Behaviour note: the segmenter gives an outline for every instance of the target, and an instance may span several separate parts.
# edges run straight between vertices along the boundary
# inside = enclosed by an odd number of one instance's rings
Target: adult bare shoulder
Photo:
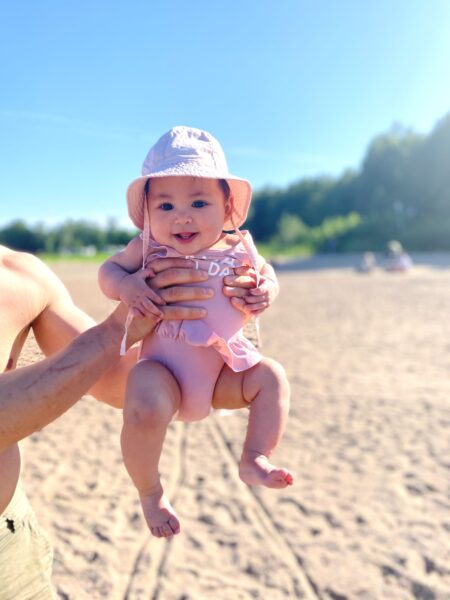
[[[16,255],[12,260],[14,264],[14,268],[22,280],[22,284],[29,292],[34,314],[31,323],[38,344],[45,355],[50,355],[65,346],[75,337],[87,329],[94,326],[95,322],[75,305],[67,289],[53,271],[37,257],[23,253],[15,253]]]
[[[20,351],[27,336],[31,323],[42,310],[45,304],[44,293],[40,286],[26,274],[30,271],[30,264],[33,258],[29,255],[23,255],[0,245],[0,314],[2,325],[1,329],[2,333],[0,341],[0,372],[5,369],[9,370],[15,367]]]
[[[1,265],[2,269],[1,280],[2,297],[9,303],[15,298],[13,308],[21,298],[17,298],[18,291],[26,295],[31,315],[36,316],[45,305],[46,299],[46,281],[41,275],[43,263],[33,255],[8,249],[9,248],[1,247]]]

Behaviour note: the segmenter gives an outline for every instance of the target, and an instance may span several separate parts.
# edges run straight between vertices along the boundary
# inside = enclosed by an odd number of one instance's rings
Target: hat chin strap
[[[147,199],[145,193],[143,194],[144,216],[143,241],[142,264],[142,269],[146,268],[145,267],[145,263],[146,253],[149,243],[150,239],[150,224],[149,209]]]

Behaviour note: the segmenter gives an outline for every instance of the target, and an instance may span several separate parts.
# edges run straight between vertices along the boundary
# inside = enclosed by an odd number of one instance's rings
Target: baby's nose
[[[183,224],[192,222],[192,218],[190,214],[186,211],[179,211],[176,216],[176,221]]]

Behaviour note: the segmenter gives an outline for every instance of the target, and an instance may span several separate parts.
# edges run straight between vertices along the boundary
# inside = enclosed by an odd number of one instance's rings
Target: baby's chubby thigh
[[[154,336],[144,342],[139,360],[150,359],[157,361],[169,369],[176,379],[181,391],[181,399],[176,420],[187,421],[195,421],[203,419],[210,414],[212,399],[216,382],[223,367],[224,362],[220,354],[213,347],[195,346],[191,345],[177,339]]]
[[[159,362],[151,360],[140,360],[130,371],[127,382],[123,413],[125,425],[145,431],[149,429],[159,429],[167,427],[177,413],[179,408],[181,395],[179,385],[171,371]]]

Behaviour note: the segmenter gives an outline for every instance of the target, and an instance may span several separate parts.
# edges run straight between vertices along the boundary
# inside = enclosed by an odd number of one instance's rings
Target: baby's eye
[[[169,202],[163,202],[165,203],[161,203],[159,207],[161,209],[164,211],[169,211],[173,209],[173,204]]]
[[[207,205],[208,204],[206,201],[202,200],[197,200],[193,202],[192,205],[193,208],[201,208]]]

